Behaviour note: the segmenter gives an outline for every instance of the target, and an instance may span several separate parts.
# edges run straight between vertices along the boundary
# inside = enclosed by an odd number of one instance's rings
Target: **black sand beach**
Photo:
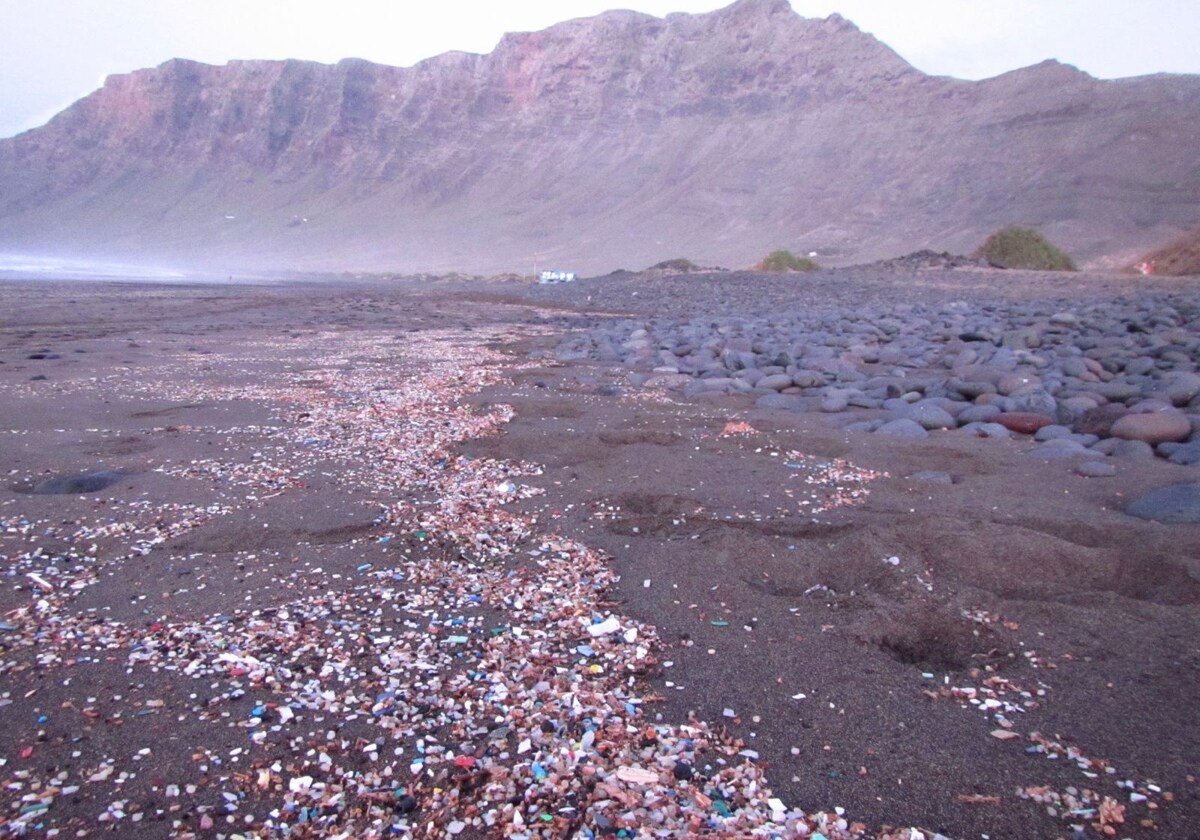
[[[890,375],[924,383],[911,401],[959,411],[977,402],[934,396],[955,373],[1015,359],[1012,374],[1072,387],[1143,389],[1111,404],[1161,399],[1195,370],[1200,292],[1196,281],[880,268],[802,276],[607,277],[556,287],[356,280],[258,285],[7,282],[0,286],[0,552],[8,584],[0,592],[0,756],[9,836],[232,837],[679,837],[1200,837],[1197,605],[1200,598],[1200,525],[1134,517],[1124,508],[1145,491],[1195,481],[1197,466],[1171,462],[1161,444],[1144,458],[1103,453],[1104,440],[1062,443],[954,424],[907,438],[845,425],[890,422],[901,407],[870,404],[868,383]],[[667,342],[718,333],[738,320],[737,337],[826,331],[829,393],[736,385],[733,376],[660,370]],[[996,390],[994,425],[1042,387]],[[1122,365],[1088,379],[1089,340]],[[927,360],[969,349],[979,360],[935,371]],[[898,324],[892,331],[854,333],[886,309]],[[1026,323],[1045,323],[1033,344],[1007,343]],[[1177,398],[1164,412],[1190,417],[1192,399]],[[960,316],[980,337],[952,332]],[[731,384],[696,390],[705,377]]]

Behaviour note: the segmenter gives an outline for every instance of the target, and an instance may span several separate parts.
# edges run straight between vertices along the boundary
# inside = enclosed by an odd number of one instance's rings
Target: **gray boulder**
[[[929,432],[917,422],[908,418],[898,418],[886,422],[877,429],[876,433],[894,437],[918,440],[928,438]]]
[[[1129,515],[1148,520],[1166,523],[1200,523],[1200,483],[1182,483],[1159,488],[1147,492],[1131,500],[1125,507],[1125,512]]]

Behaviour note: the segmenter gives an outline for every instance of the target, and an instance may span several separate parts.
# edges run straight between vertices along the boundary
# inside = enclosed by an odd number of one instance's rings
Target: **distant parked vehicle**
[[[537,280],[538,284],[551,284],[571,282],[576,281],[576,273],[556,270],[544,270],[540,272]]]

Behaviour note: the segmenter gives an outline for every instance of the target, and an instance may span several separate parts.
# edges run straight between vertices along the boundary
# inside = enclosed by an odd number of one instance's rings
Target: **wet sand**
[[[1121,513],[1125,499],[1142,490],[1191,479],[1194,469],[1157,461],[1121,463],[1116,477],[1086,480],[1064,463],[1027,458],[1028,442],[941,436],[914,442],[846,432],[829,416],[764,411],[735,398],[694,402],[630,384],[624,367],[530,360],[572,328],[638,304],[617,294],[587,301],[588,288],[541,290],[402,285],[171,286],[36,282],[1,285],[0,550],[9,580],[1,595],[5,731],[0,736],[9,830],[137,837],[244,835],[373,836],[400,824],[416,836],[627,831],[653,836],[652,812],[695,830],[741,834],[773,817],[760,780],[791,810],[791,833],[840,807],[851,824],[819,823],[829,837],[912,826],[961,838],[1100,836],[1195,837],[1200,811],[1195,782],[1200,526],[1151,523]],[[49,480],[82,477],[114,483],[82,493],[32,493]],[[982,295],[990,284],[945,274],[937,294]],[[612,708],[581,714],[547,701],[566,692]],[[952,473],[950,486],[908,479],[921,469]],[[615,776],[622,765],[660,774],[653,784]],[[904,276],[869,278],[880,293],[904,289]],[[612,614],[621,630],[593,637],[587,626]],[[1126,281],[1104,280],[1092,293],[1121,295]],[[564,765],[559,749],[597,752]],[[844,282],[828,296],[855,296]]]

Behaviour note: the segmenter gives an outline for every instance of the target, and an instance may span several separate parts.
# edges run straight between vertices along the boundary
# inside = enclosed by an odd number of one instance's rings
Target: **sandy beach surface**
[[[677,320],[926,306],[993,314],[1011,304],[1175,311],[1176,322],[1139,321],[1141,332],[1199,330],[1200,281],[882,269],[785,278],[612,276],[559,287],[350,279],[262,284],[0,282],[0,753],[5,837],[871,837],[918,838],[1199,837],[1200,525],[1139,519],[1124,512],[1129,500],[1153,489],[1197,480],[1197,468],[1157,458],[1102,458],[1112,475],[1081,476],[1078,459],[1048,458],[1028,434],[992,438],[944,429],[917,440],[843,428],[882,411],[775,410],[742,393],[695,395],[624,362],[562,352],[579,335]]]

